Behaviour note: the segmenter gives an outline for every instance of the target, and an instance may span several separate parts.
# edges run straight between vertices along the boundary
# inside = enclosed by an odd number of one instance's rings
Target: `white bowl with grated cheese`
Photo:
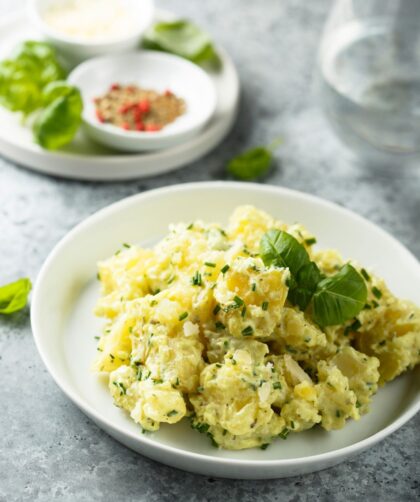
[[[42,33],[46,39],[70,59],[76,62],[92,57],[100,55],[131,50],[138,46],[142,35],[152,22],[154,15],[154,0],[29,0],[27,5],[30,19]]]

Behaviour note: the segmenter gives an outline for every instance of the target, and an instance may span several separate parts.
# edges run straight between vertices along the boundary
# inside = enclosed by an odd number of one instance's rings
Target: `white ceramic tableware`
[[[45,15],[52,6],[56,7],[61,4],[68,4],[73,0],[28,0],[27,7],[30,20],[32,21],[45,38],[65,54],[72,61],[81,61],[88,58],[118,52],[122,52],[135,49],[139,44],[142,35],[152,22],[154,14],[154,4],[153,0],[121,0],[122,7],[129,13],[131,25],[126,31],[117,36],[88,39],[70,35],[59,31],[51,27],[45,20]]]
[[[318,237],[318,247],[339,248],[344,257],[352,257],[385,278],[390,288],[395,294],[420,304],[420,264],[413,255],[391,236],[365,219],[343,208],[310,195],[282,188],[252,184],[213,182],[179,185],[139,194],[116,203],[96,213],[74,228],[53,250],[43,266],[35,285],[31,308],[32,329],[38,350],[50,374],[66,395],[102,428],[122,443],[142,454],[164,463],[183,469],[208,475],[236,478],[273,478],[297,475],[326,468],[353,456],[383,439],[407,422],[420,408],[419,382],[420,368],[406,373],[379,390],[373,399],[370,412],[358,421],[349,421],[344,429],[330,432],[317,427],[299,434],[289,434],[287,441],[277,440],[265,450],[257,449],[230,451],[214,448],[206,437],[191,429],[187,419],[175,425],[163,425],[157,433],[142,434],[140,428],[120,409],[114,406],[105,382],[89,369],[97,351],[94,336],[100,333],[102,322],[94,316],[92,311],[99,294],[99,285],[96,279],[96,263],[114,253],[125,242],[151,245],[167,233],[170,222],[190,222],[198,218],[225,224],[234,207],[243,204],[252,204],[287,222],[300,221]]]
[[[173,170],[192,162],[203,156],[218,145],[230,131],[237,114],[240,88],[236,68],[230,56],[218,45],[217,50],[222,62],[221,71],[209,74],[216,90],[217,100],[215,114],[197,136],[177,146],[164,150],[128,154],[117,152],[94,142],[81,130],[70,144],[62,149],[55,151],[44,150],[34,142],[30,128],[22,124],[21,117],[17,114],[0,107],[0,153],[14,162],[29,169],[46,174],[67,178],[99,181],[124,180],[153,176]],[[5,16],[0,22],[0,59],[7,58],[18,44],[24,40],[41,38],[40,33],[28,25],[25,12]],[[158,10],[157,20],[174,20],[174,14]]]
[[[207,73],[198,66],[177,56],[156,51],[139,51],[130,53],[91,59],[75,68],[68,77],[68,81],[78,87],[82,94],[84,104],[83,119],[88,133],[93,139],[118,150],[133,151],[155,150],[174,147],[191,139],[199,133],[214,114],[217,99],[213,82]],[[160,93],[170,90],[178,97],[185,101],[186,112],[158,132],[128,131],[110,124],[100,122],[96,116],[94,99],[105,94],[113,83],[124,85],[135,85],[142,88],[154,90]]]

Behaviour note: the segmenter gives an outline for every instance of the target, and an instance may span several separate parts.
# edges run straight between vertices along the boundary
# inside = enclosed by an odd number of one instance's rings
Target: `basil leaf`
[[[12,111],[20,111],[26,116],[42,106],[42,91],[45,85],[53,81],[64,78],[65,73],[57,60],[54,49],[46,43],[34,41],[26,41],[18,47],[14,53],[12,58],[5,60],[0,63],[0,104]]]
[[[83,108],[82,98],[78,89],[63,82],[55,82],[48,85],[45,89],[43,95],[44,102],[47,106],[42,110],[34,124],[33,129],[35,139],[42,147],[52,150],[59,148],[72,140],[78,129],[81,123],[81,116]]]
[[[210,37],[195,24],[185,19],[181,19],[173,22],[161,22],[157,23],[146,32],[143,41],[144,48],[172,53],[189,60],[200,65],[207,64],[216,69],[220,67],[220,59],[215,50]]]
[[[302,267],[298,272],[296,277],[295,286],[289,289],[288,297],[289,301],[295,305],[298,305],[301,310],[306,310],[316,289],[318,284],[322,278],[321,272],[318,267],[314,262],[310,262]]]
[[[283,231],[275,229],[271,229],[263,235],[260,244],[260,255],[265,265],[273,265],[281,267],[288,267],[296,280],[298,271],[304,266],[310,263],[309,255],[304,247],[291,235]]]
[[[29,293],[32,287],[31,281],[27,278],[22,278],[17,281],[0,287],[0,314],[11,314],[22,309],[26,306]]]
[[[272,154],[270,150],[264,147],[256,147],[245,152],[235,157],[228,163],[227,168],[228,172],[238,179],[249,181],[261,176],[268,171],[272,163]]]
[[[313,310],[314,320],[322,326],[337,325],[342,324],[346,321],[356,316],[363,308],[366,303],[367,297],[367,289],[364,281],[362,277],[350,264],[346,264],[334,276],[324,279],[318,284],[317,289],[313,297]]]

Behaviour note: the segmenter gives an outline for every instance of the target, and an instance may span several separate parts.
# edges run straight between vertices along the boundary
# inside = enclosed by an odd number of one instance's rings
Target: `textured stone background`
[[[71,228],[90,214],[116,200],[152,188],[188,181],[225,179],[224,161],[244,147],[269,142],[278,135],[284,135],[285,143],[279,152],[278,167],[263,181],[309,192],[341,204],[367,217],[393,234],[420,258],[419,222],[420,218],[419,175],[399,176],[397,166],[395,177],[374,175],[351,160],[332,134],[318,110],[313,88],[315,53],[324,20],[330,6],[328,1],[276,0],[210,0],[206,1],[164,0],[158,4],[195,19],[212,33],[231,53],[238,66],[243,87],[243,97],[239,121],[229,138],[207,157],[172,174],[136,182],[107,184],[64,181],[34,174],[0,158],[0,283],[28,274],[34,280],[42,263],[56,242]],[[60,501],[135,500],[152,502],[169,500],[214,501],[228,498],[235,501],[354,500],[413,501],[420,498],[419,452],[420,448],[419,416],[383,442],[355,459],[323,472],[275,481],[239,481],[207,478],[186,473],[158,464],[130,451],[106,435],[65,398],[49,376],[39,358],[32,339],[28,311],[0,320],[0,373],[1,377],[0,446],[0,501]],[[0,17],[23,4],[23,0],[0,0]]]

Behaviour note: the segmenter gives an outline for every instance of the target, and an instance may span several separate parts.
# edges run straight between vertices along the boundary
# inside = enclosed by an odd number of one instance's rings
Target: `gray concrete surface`
[[[25,275],[35,279],[40,266],[54,245],[72,227],[97,210],[126,196],[152,188],[189,181],[225,179],[225,161],[245,147],[269,142],[280,134],[285,138],[284,146],[279,150],[277,166],[263,182],[304,190],[338,203],[372,220],[401,240],[416,256],[420,258],[420,175],[401,176],[396,166],[395,176],[382,176],[369,172],[350,158],[331,132],[319,111],[312,85],[316,50],[324,20],[330,6],[327,0],[308,2],[297,0],[235,0],[196,2],[164,0],[158,4],[195,19],[229,50],[238,66],[243,88],[243,95],[239,122],[227,140],[205,158],[174,173],[146,180],[111,184],[71,182],[38,175],[0,158],[0,283]],[[0,502],[27,501],[214,501],[228,499],[234,501],[350,501],[354,500],[413,501],[420,498],[419,437],[420,417],[415,418],[386,440],[354,459],[328,470],[300,477],[268,481],[242,481],[215,479],[194,475],[161,465],[130,451],[109,437],[81,413],[56,387],[40,360],[32,339],[28,310],[8,318],[0,318]],[[0,0],[0,17],[23,4],[21,0]]]

